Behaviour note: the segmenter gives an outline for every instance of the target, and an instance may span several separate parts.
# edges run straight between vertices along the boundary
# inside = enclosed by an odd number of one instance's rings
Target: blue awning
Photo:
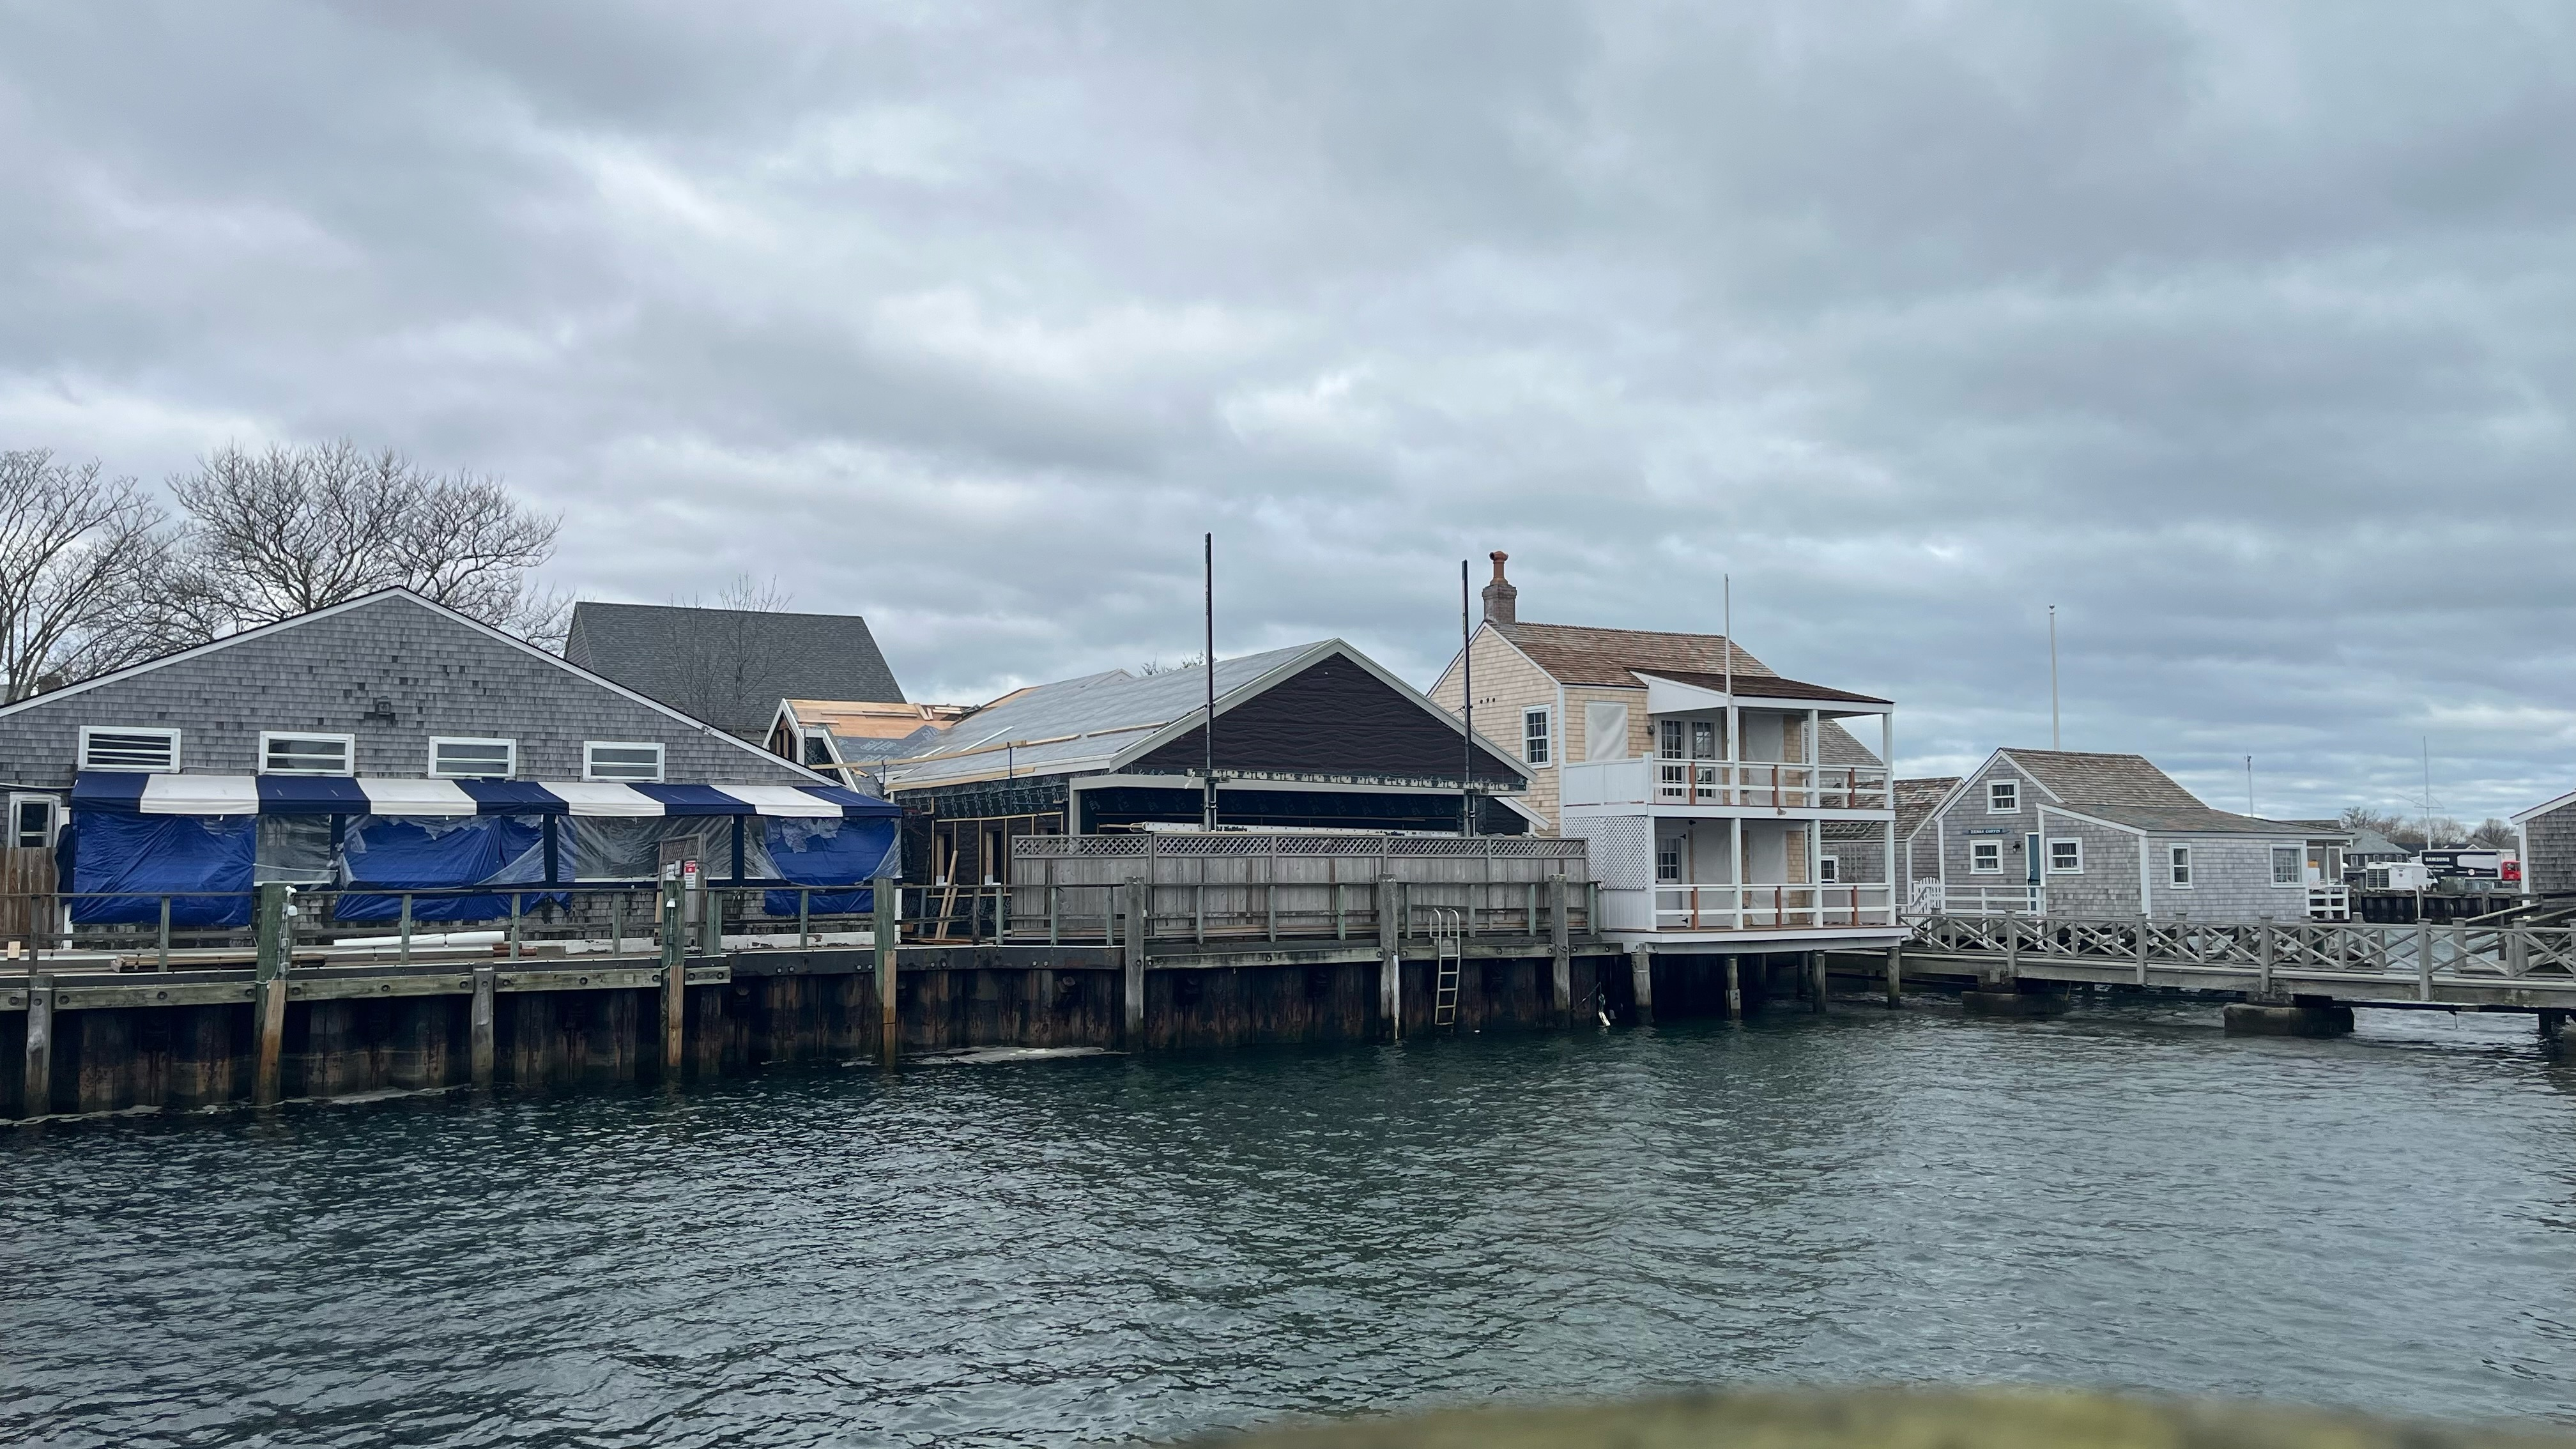
[[[563,815],[579,817],[734,816],[822,819],[891,819],[902,813],[894,803],[834,785],[770,786],[358,778],[280,775],[236,776],[101,771],[79,773],[72,793],[71,806],[84,811],[150,815],[373,815],[405,819],[486,815]]]

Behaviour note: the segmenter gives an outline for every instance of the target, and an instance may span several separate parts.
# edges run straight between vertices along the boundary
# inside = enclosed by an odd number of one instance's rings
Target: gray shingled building
[[[782,699],[901,702],[905,697],[863,619],[858,616],[586,602],[575,605],[564,649],[566,660],[751,741],[766,740]]]

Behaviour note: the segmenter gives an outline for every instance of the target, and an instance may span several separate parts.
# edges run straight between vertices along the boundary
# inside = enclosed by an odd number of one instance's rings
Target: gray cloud
[[[2557,6],[2105,5],[946,5],[28,4],[0,8],[0,435],[157,477],[219,442],[344,435],[503,475],[570,518],[555,582],[596,596],[663,600],[774,571],[807,607],[866,611],[917,696],[976,699],[1012,683],[1193,651],[1198,532],[1219,533],[1228,651],[1339,633],[1426,680],[1454,639],[1456,559],[1507,547],[1531,618],[1712,629],[1728,572],[1741,636],[1784,671],[1897,696],[1904,764],[1929,770],[2047,735],[2044,608],[2061,605],[2069,744],[2150,752],[2221,805],[2242,804],[2242,756],[2257,755],[2257,807],[2281,814],[2413,796],[2428,735],[2443,808],[2474,817],[2556,794],[2576,774],[2569,398],[2576,389],[2576,22]]]

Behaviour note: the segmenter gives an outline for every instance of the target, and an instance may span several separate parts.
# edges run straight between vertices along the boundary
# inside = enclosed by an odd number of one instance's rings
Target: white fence
[[[1714,931],[1898,925],[1888,885],[1857,883],[1824,885],[1750,884],[1741,887],[1724,884],[1666,884],[1655,887],[1654,927],[1659,931]]]

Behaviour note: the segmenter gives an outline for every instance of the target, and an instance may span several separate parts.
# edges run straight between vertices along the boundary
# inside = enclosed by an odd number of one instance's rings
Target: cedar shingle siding
[[[579,780],[584,740],[662,743],[667,781],[724,784],[813,784],[820,779],[707,726],[676,718],[583,676],[548,654],[508,643],[404,595],[390,595],[324,615],[253,631],[192,657],[145,668],[127,677],[32,699],[0,718],[0,769],[13,783],[59,790],[72,784],[82,726],[149,726],[181,729],[181,768],[191,774],[256,774],[261,731],[294,731],[354,735],[357,774],[381,777],[424,777],[431,736],[516,739],[519,779]],[[393,719],[369,718],[378,699],[388,703]]]

